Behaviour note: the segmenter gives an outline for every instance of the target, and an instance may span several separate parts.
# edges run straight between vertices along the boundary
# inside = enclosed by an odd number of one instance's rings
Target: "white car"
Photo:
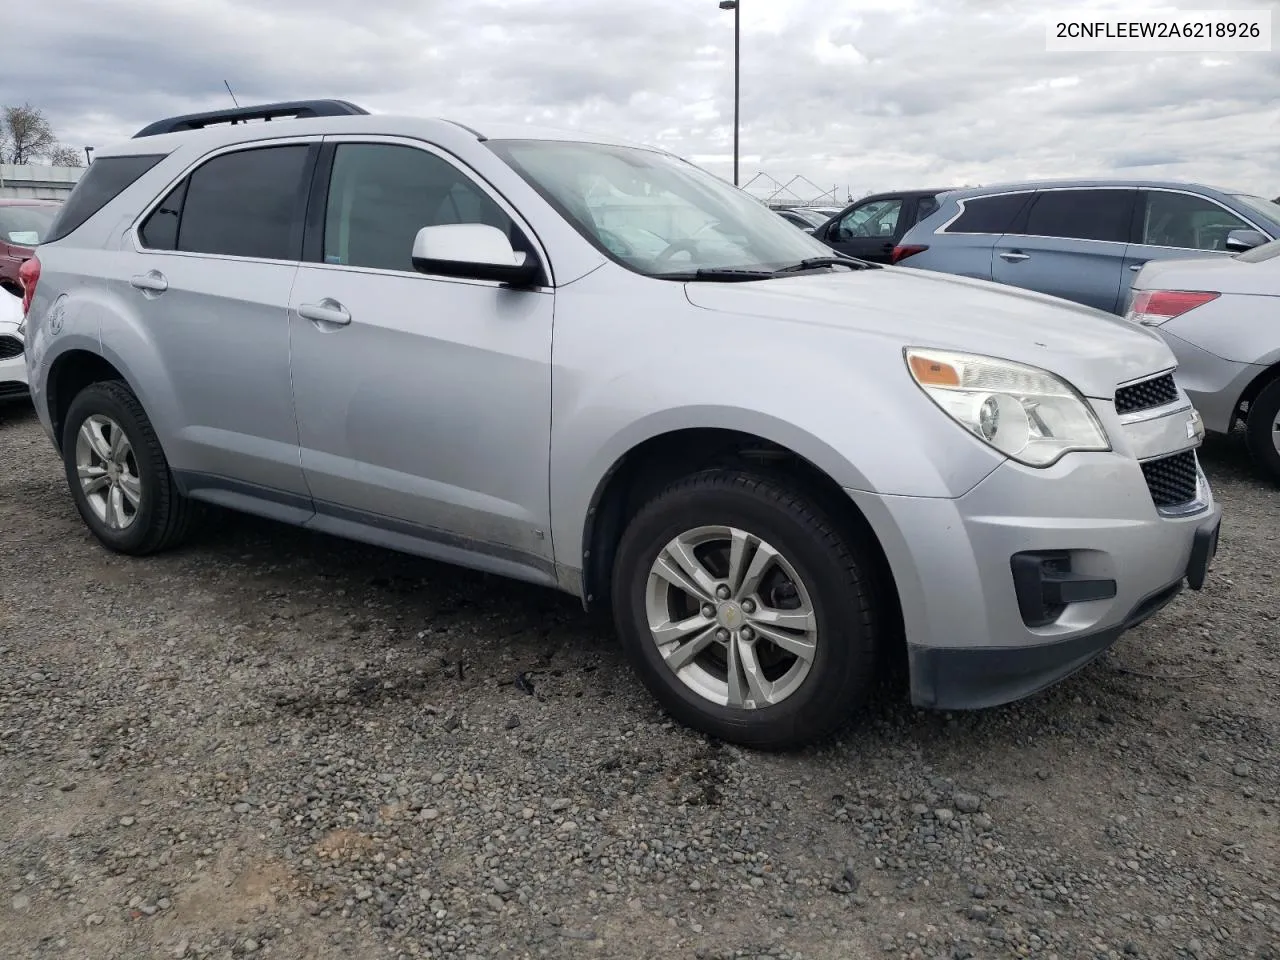
[[[0,401],[28,397],[28,383],[24,355],[24,341],[19,329],[23,316],[21,299],[0,288]]]
[[[1250,451],[1264,474],[1280,483],[1280,326],[1276,322],[1276,308],[1280,301],[1280,239],[1231,257],[1149,261],[1134,279],[1129,319],[1158,330],[1178,360],[1178,381],[1202,416],[1207,431],[1226,434],[1243,422]]]

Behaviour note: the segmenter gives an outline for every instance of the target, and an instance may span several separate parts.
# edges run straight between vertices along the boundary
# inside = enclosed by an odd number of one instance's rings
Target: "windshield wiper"
[[[745,268],[708,267],[689,272],[655,274],[658,278],[666,280],[681,281],[742,282],[769,279],[775,275],[773,271]]]
[[[846,257],[831,256],[807,258],[796,263],[785,266],[774,271],[774,275],[792,273],[829,266],[845,266],[853,270],[870,269],[873,265],[867,262]]]

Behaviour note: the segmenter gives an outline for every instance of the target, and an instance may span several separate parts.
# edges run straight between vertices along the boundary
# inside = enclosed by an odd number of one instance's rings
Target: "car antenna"
[[[228,81],[224,79],[224,84],[236,107],[239,107],[238,101],[229,85]]]

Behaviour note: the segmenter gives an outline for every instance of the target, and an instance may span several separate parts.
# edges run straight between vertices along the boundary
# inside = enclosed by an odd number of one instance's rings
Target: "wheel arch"
[[[55,446],[61,454],[63,429],[66,415],[75,396],[93,383],[109,380],[119,380],[125,382],[137,395],[133,385],[119,368],[97,352],[81,347],[75,347],[62,352],[51,362],[45,382],[46,400]]]
[[[1251,380],[1239,397],[1235,409],[1237,419],[1245,419],[1240,413],[1240,407],[1246,403],[1250,403],[1271,383],[1280,379],[1280,358],[1278,358]]]
[[[902,618],[899,593],[885,551],[869,521],[830,472],[791,446],[746,430],[723,427],[677,428],[646,437],[618,457],[597,484],[586,513],[581,546],[583,603],[588,611],[606,610],[609,605],[609,588],[617,547],[628,520],[648,500],[669,483],[697,470],[719,467],[745,467],[786,480],[788,484],[800,488],[832,517],[844,534],[870,554],[873,581],[877,595],[886,602],[885,619],[900,636]]]

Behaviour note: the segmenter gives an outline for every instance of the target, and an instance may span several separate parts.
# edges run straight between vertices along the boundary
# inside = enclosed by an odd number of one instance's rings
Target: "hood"
[[[1111,400],[1118,384],[1175,367],[1175,357],[1158,334],[1113,315],[1056,298],[1000,284],[915,269],[889,267],[849,272],[814,274],[743,283],[687,282],[686,295],[693,305],[710,310],[820,326],[895,342],[899,346],[931,347],[991,356],[1033,365],[1064,377],[1086,396]]]

